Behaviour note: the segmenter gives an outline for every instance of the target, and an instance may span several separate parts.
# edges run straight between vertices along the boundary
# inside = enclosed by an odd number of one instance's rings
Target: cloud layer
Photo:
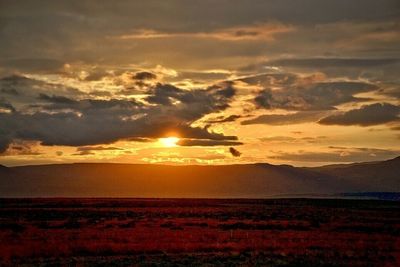
[[[399,0],[326,0],[272,1],[256,0],[249,2],[241,0],[221,1],[207,0],[194,3],[183,0],[163,1],[159,0],[137,1],[122,0],[117,2],[85,0],[57,1],[43,0],[40,5],[30,1],[0,1],[0,144],[1,160],[15,164],[84,160],[114,160],[118,162],[158,162],[214,164],[256,162],[270,160],[274,163],[305,158],[311,164],[318,161],[318,155],[333,162],[335,156],[329,147],[346,147],[350,144],[362,148],[398,151],[400,93]],[[167,148],[160,145],[158,138],[172,136],[179,138],[176,146]],[[370,159],[374,157],[344,157],[347,152],[357,156],[356,150],[340,151],[341,159]],[[376,158],[385,158],[388,154],[377,152]]]
[[[391,104],[385,103],[375,103],[377,104],[365,105],[358,109],[351,110],[340,114],[331,115],[320,120],[319,123],[326,125],[352,125],[367,126],[383,124],[400,120],[400,107]]]
[[[3,89],[10,89],[9,78],[3,79],[0,83],[2,98],[1,106],[4,112],[0,113],[0,124],[1,134],[0,138],[1,148],[3,152],[13,140],[32,140],[39,141],[44,145],[52,145],[81,146],[112,143],[121,139],[140,138],[159,138],[174,133],[183,138],[195,139],[183,141],[183,145],[214,144],[223,144],[229,140],[227,144],[232,145],[236,144],[237,136],[225,136],[225,135],[208,131],[206,128],[192,127],[191,123],[207,114],[220,111],[229,107],[229,103],[235,92],[234,88],[229,84],[218,85],[204,89],[192,91],[183,90],[169,84],[158,84],[154,87],[149,88],[145,103],[134,99],[95,99],[89,94],[79,93],[73,97],[73,92],[67,96],[57,95],[50,95],[42,88],[37,89],[34,85],[38,82],[24,77],[13,77],[12,84],[13,91],[10,104],[6,97],[11,93]],[[68,92],[68,89],[64,88],[63,92]]]

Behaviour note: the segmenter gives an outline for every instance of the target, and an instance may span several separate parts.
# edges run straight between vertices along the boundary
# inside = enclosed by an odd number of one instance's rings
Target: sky
[[[400,2],[396,0],[219,0],[73,1],[38,1],[0,0],[0,164],[9,166],[33,164],[81,162],[157,163],[162,164],[238,164],[262,162],[303,166],[383,160],[400,156]]]

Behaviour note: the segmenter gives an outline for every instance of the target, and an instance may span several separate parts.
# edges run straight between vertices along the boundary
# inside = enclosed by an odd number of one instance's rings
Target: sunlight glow
[[[165,138],[159,138],[159,142],[165,147],[176,147],[177,145],[177,141],[178,143],[179,139],[178,137],[169,137]]]

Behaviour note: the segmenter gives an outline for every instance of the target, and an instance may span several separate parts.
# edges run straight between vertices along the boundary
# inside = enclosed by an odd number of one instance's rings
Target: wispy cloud
[[[116,38],[124,40],[135,39],[148,39],[171,38],[195,38],[214,39],[226,41],[256,40],[274,41],[276,34],[291,32],[295,30],[295,26],[286,25],[279,23],[270,23],[268,24],[262,24],[246,26],[228,28],[206,32],[174,32],[160,31],[149,29],[141,29],[135,30],[128,34],[125,34],[112,38]]]

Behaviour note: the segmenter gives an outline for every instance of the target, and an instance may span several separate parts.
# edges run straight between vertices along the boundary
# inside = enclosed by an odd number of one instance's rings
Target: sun
[[[177,141],[178,143],[179,139],[178,137],[169,137],[165,138],[159,138],[159,142],[165,147],[176,147],[177,145]]]

